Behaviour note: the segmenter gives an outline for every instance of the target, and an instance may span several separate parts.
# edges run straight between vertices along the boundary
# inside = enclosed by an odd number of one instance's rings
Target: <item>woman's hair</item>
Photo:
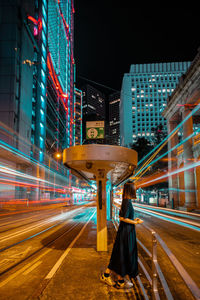
[[[136,190],[135,186],[133,182],[128,181],[128,182],[124,184],[123,192],[122,196],[122,200],[125,199],[136,199]]]
[[[128,182],[124,184],[123,192],[122,197],[122,202],[120,211],[119,215],[123,217],[124,217],[125,214],[127,209],[128,201],[130,199],[136,199],[136,190],[135,186],[133,182],[128,181]]]

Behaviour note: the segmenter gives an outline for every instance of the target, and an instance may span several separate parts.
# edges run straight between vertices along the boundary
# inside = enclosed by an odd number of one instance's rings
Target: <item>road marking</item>
[[[19,253],[13,254],[15,255],[10,256],[12,260],[14,258],[15,259],[20,258],[24,258],[30,250],[32,247],[33,246],[29,246],[26,250]]]
[[[45,279],[47,278],[48,279],[52,278],[55,273],[59,267],[63,260],[67,255],[73,246],[74,244],[81,235],[83,232],[85,228],[93,216],[96,212],[97,211],[95,211],[87,222],[76,237],[71,243],[67,249],[60,258],[48,274]],[[54,249],[49,249],[43,253],[30,263],[26,265],[17,271],[1,282],[0,283],[0,287],[2,287],[8,283],[10,281],[25,271],[30,267],[41,259],[41,258]],[[50,276],[52,277],[47,277]]]
[[[52,250],[53,249],[48,249],[47,251],[42,254],[37,258],[30,263],[26,265],[25,266],[14,273],[12,274],[7,278],[1,282],[0,283],[0,287],[4,286],[6,284],[11,280],[18,276],[21,272],[22,273],[30,267],[35,263],[41,259],[41,257],[42,257],[48,253],[48,252]]]
[[[23,275],[27,275],[28,274],[32,271],[43,262],[41,261],[39,261],[34,264],[28,269],[23,273]]]
[[[7,258],[3,259],[4,260],[0,261],[0,266],[2,267],[3,264],[6,264],[12,260],[13,259],[5,259]]]
[[[82,234],[88,224],[96,212],[97,211],[95,211],[84,226],[83,227],[79,233],[71,243],[69,246],[61,256],[53,267],[50,271],[45,278],[46,279],[51,279],[54,275],[62,263],[65,258],[68,254],[74,245],[75,243],[79,238]]]

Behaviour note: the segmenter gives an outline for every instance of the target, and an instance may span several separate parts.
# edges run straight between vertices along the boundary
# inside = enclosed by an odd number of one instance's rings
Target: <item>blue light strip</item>
[[[176,129],[180,129],[187,120],[194,115],[194,113],[198,111],[200,108],[200,103],[191,111],[192,112],[188,114],[177,126],[170,134],[151,151],[138,162],[138,166],[140,164],[156,150],[166,141],[178,130]]]
[[[189,136],[183,140],[178,144],[173,147],[168,151],[163,154],[154,160],[143,168],[138,171],[140,172],[138,172],[134,175],[135,177],[139,174],[144,170],[148,168],[148,167],[152,165],[164,157],[169,153],[176,149],[182,145],[187,141],[196,135],[200,132],[200,127],[198,130],[194,132]]]
[[[197,231],[200,231],[200,227],[196,226],[193,225],[182,221],[180,221],[174,218],[166,217],[163,215],[159,214],[159,215],[156,213],[152,213],[143,209],[139,208],[138,208],[134,206],[134,209],[139,212],[142,213],[150,215],[156,218],[163,219],[161,220],[167,221],[172,223],[176,223],[178,225],[189,228],[190,229]]]

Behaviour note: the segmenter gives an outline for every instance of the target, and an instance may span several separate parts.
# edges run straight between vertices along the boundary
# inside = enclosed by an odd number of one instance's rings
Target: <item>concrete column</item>
[[[185,205],[185,192],[184,177],[184,172],[182,172],[178,174],[179,180],[179,206],[182,207]],[[181,168],[183,167],[183,164],[182,164],[178,167]]]
[[[200,208],[200,167],[196,167],[196,189],[197,203],[197,207]]]
[[[179,206],[179,201],[178,196],[179,198],[178,191],[178,177],[176,173],[175,175],[171,176],[170,175],[168,180],[169,184],[169,198],[170,206],[173,208]],[[168,165],[169,173],[174,170],[177,169],[177,149],[176,149],[168,153]],[[178,144],[178,134],[176,133],[168,142],[168,151],[176,145]],[[168,124],[168,134],[169,134],[177,127],[178,123],[179,122],[170,120]]]
[[[114,199],[113,194],[113,188],[112,186],[110,193],[110,216],[112,221],[113,216],[113,212],[112,209],[114,202],[113,197]]]
[[[194,169],[184,170],[184,175],[185,195],[185,207],[188,211],[189,210],[196,208],[196,201],[195,184]],[[184,165],[184,166],[188,166],[187,165],[192,163],[193,161],[193,152],[192,148],[193,144],[193,140],[192,138],[188,140],[183,144],[184,153],[183,151]],[[190,135],[193,133],[193,120],[191,116],[183,125],[183,139],[185,139]],[[190,109],[185,108],[182,114],[183,119],[185,119],[191,111],[190,110]]]
[[[106,173],[105,169],[100,169],[98,170],[97,181],[97,251],[107,251],[107,221],[106,196],[106,182],[107,178],[106,177]]]

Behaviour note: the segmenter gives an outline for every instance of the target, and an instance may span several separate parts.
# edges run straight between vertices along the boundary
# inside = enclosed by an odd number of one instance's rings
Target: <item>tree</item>
[[[136,142],[131,144],[130,146],[133,150],[137,151],[138,155],[138,161],[139,161],[153,149],[153,147],[147,139],[143,137],[139,138],[138,137]]]

